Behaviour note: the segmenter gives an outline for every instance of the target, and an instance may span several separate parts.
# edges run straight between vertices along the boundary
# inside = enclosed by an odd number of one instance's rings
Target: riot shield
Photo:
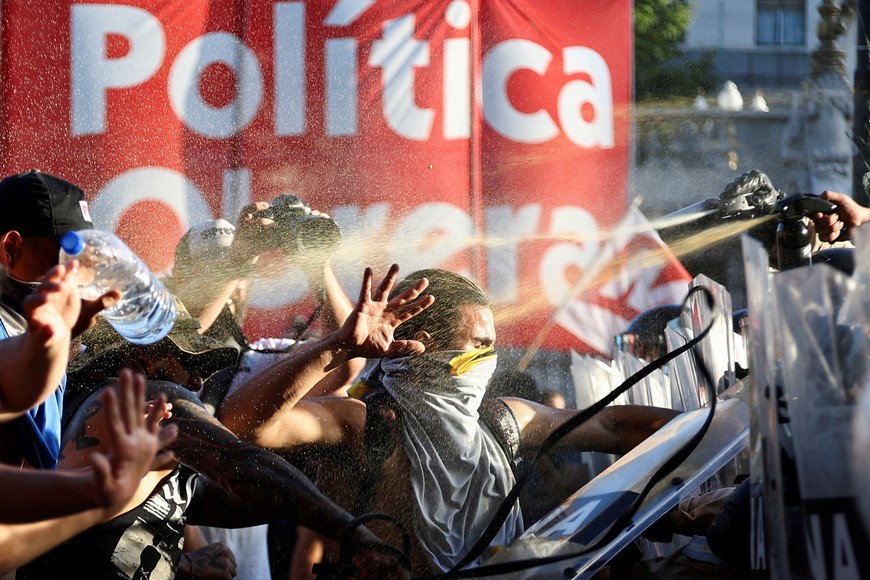
[[[670,510],[733,459],[747,444],[749,435],[748,406],[742,399],[743,383],[739,383],[720,396],[715,416],[704,438],[685,461],[660,481],[642,503],[629,526],[604,545],[595,546],[624,509],[643,489],[652,473],[660,467],[701,428],[709,409],[703,408],[678,416],[567,499],[557,508],[533,525],[510,546],[497,553],[483,565],[562,555],[569,555],[588,550],[585,554],[554,563],[498,576],[516,578],[589,578],[652,524]]]

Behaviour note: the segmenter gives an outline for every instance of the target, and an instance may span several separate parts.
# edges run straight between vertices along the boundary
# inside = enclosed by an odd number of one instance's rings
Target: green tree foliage
[[[635,93],[637,101],[674,96],[693,96],[698,87],[708,90],[715,86],[716,80],[712,72],[712,54],[693,61],[685,56],[680,47],[693,16],[692,0],[634,0],[635,79]]]

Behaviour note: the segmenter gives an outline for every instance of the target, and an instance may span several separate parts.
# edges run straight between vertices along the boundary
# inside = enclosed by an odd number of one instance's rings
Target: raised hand
[[[145,406],[145,377],[123,368],[115,387],[105,389],[100,396],[101,402],[106,411],[108,432],[106,440],[109,450],[105,452],[94,452],[90,457],[94,470],[94,485],[98,504],[104,507],[107,517],[113,517],[132,497],[138,488],[140,481],[149,470],[155,461],[165,462],[172,455],[166,448],[176,437],[176,425],[159,426],[161,421],[167,416],[168,404],[163,396]]]
[[[55,266],[45,274],[42,284],[24,300],[24,311],[28,324],[28,329],[39,343],[46,344],[53,339],[62,338],[69,339],[72,330],[80,315],[81,305],[78,294],[75,272],[78,262],[73,260],[69,264]]]
[[[44,276],[42,283],[25,298],[23,305],[28,328],[24,334],[2,341],[1,354],[4,362],[0,378],[0,422],[10,420],[45,400],[56,390],[65,373],[68,361],[72,336],[71,330],[79,316],[81,306],[76,285],[75,262],[50,269]]]
[[[230,262],[239,264],[252,261],[260,254],[274,247],[273,236],[274,222],[271,218],[259,217],[259,213],[269,208],[269,202],[258,202],[242,207],[237,223],[232,246],[230,252]]]
[[[339,331],[342,335],[343,346],[347,348],[351,357],[377,358],[403,355],[422,352],[426,349],[421,342],[414,340],[394,340],[394,331],[401,324],[424,310],[434,303],[434,296],[419,297],[429,283],[424,277],[415,285],[388,301],[389,295],[395,283],[399,270],[398,265],[393,264],[373,294],[372,289],[373,272],[370,267],[366,269],[359,298],[353,310]]]
[[[81,300],[81,307],[80,314],[72,330],[73,337],[77,336],[94,326],[98,314],[104,310],[110,308],[120,300],[121,296],[120,292],[116,290],[111,290],[95,300]]]

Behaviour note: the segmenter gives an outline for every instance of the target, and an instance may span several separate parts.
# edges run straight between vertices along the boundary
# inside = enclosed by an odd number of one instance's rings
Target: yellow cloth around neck
[[[449,362],[451,369],[451,374],[458,376],[464,374],[469,371],[480,362],[484,361],[496,356],[496,352],[492,346],[476,349],[464,352],[452,358]]]

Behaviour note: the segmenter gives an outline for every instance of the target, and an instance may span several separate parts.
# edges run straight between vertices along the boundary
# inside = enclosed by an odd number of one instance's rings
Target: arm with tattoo
[[[93,467],[90,471],[75,473],[18,470],[21,479],[14,473],[5,474],[3,490],[3,521],[22,521],[42,519],[34,523],[0,524],[0,575],[19,567],[93,525],[106,521],[122,507],[136,491],[139,483],[154,459],[174,437],[174,429],[159,430],[159,422],[165,416],[166,404],[161,400],[151,406],[147,414],[143,412],[144,379],[125,372],[117,389],[104,390],[97,401],[105,411],[107,426],[104,434],[105,444],[101,451],[91,454],[89,459]],[[47,519],[60,514],[83,510],[66,516]]]

